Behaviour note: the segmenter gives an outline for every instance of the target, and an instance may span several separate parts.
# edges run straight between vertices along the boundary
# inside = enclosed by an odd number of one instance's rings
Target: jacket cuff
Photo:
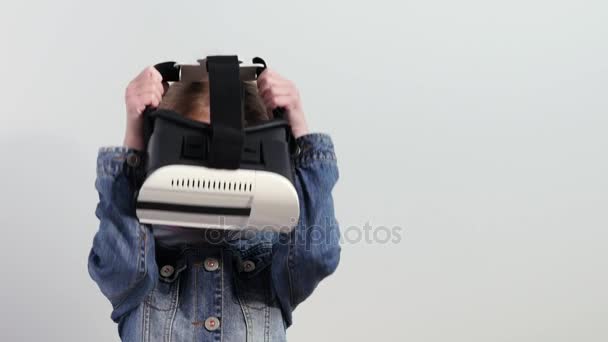
[[[97,162],[97,172],[98,176],[107,176],[115,178],[121,175],[125,175],[133,181],[138,182],[143,177],[144,171],[144,163],[145,153],[125,146],[105,146],[99,148]]]
[[[296,159],[296,164],[305,164],[317,160],[336,161],[336,156],[332,139],[328,134],[322,133],[311,133],[301,136],[296,139],[296,143],[299,149]]]

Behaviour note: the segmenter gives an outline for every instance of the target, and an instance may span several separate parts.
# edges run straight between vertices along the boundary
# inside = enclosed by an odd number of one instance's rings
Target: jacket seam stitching
[[[114,307],[115,310],[125,303],[130,293],[144,281],[146,277],[147,273],[147,269],[144,264],[143,271],[141,269],[141,260],[142,248],[145,255],[146,247],[146,240],[145,233],[143,239],[140,238],[140,242],[143,246],[140,249],[140,253],[138,253],[138,257],[137,261],[138,269],[137,273],[136,280],[132,282],[130,286],[121,293],[121,294],[115,297],[123,297]],[[140,229],[141,234],[141,225],[138,225]]]

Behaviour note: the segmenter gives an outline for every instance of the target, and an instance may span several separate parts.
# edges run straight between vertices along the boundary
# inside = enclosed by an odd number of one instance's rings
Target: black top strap
[[[238,56],[207,56],[206,61],[209,78],[210,104],[210,121],[212,129],[212,135],[209,159],[211,168],[239,169],[244,143],[243,116],[243,89],[241,85]]]

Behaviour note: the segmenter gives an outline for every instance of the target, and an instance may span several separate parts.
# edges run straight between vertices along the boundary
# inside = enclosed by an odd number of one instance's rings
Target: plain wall
[[[0,5],[1,62],[0,183],[1,270],[0,341],[117,341],[116,325],[109,318],[111,307],[87,274],[86,261],[98,223],[94,213],[97,197],[94,187],[97,147],[121,144],[125,122],[124,91],[127,83],[145,67],[169,59],[191,64],[210,54],[237,54],[246,61],[258,55],[299,86],[311,130],[331,133],[336,146],[341,177],[334,191],[337,217],[350,240],[344,242],[340,266],[294,314],[294,326],[287,331],[290,341],[561,341],[608,341],[608,155],[608,4],[604,1],[521,0],[505,1],[269,1],[232,3],[219,1],[70,1],[3,1]],[[388,243],[384,226],[402,229]],[[357,233],[376,235],[376,240],[353,242]]]

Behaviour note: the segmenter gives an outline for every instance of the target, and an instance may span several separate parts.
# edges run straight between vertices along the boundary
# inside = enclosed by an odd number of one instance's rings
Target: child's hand
[[[143,112],[146,106],[158,107],[161,101],[165,88],[162,82],[162,75],[152,66],[145,69],[134,79],[128,85],[125,92],[125,99],[127,114],[127,123],[124,141],[124,145],[139,150],[143,150],[144,146],[143,135]]]
[[[257,81],[259,93],[264,103],[270,111],[278,107],[283,107],[286,111],[286,117],[291,127],[293,135],[297,138],[308,133],[308,129],[300,98],[299,92],[294,83],[286,79],[273,70],[269,69],[265,69],[261,74]]]

